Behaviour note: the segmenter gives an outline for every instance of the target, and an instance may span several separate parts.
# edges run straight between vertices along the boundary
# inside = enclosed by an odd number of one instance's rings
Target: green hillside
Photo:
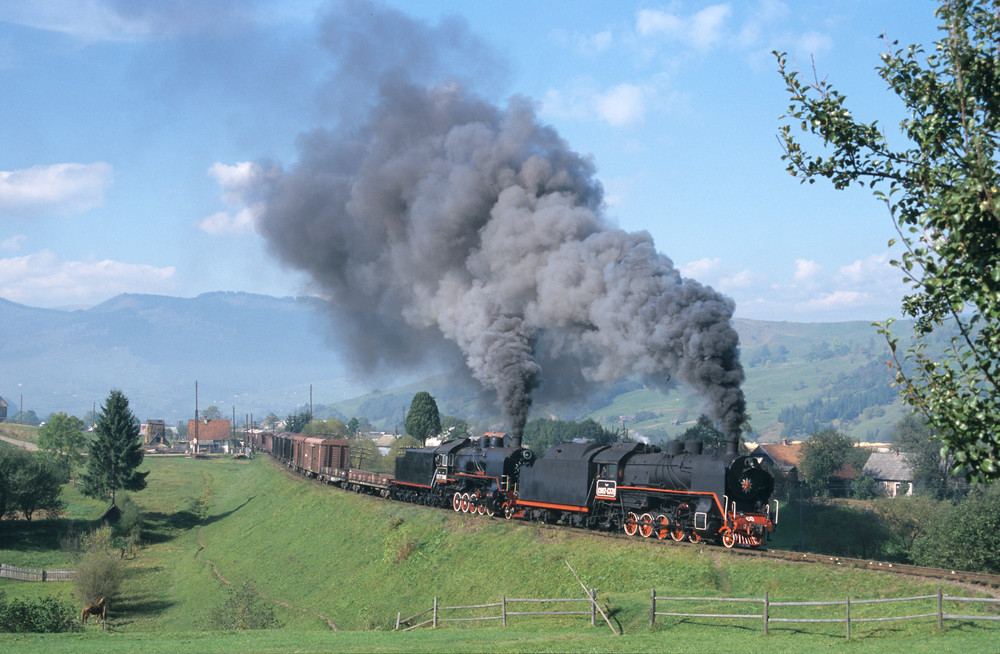
[[[704,622],[682,623],[667,621],[650,632],[648,622],[650,587],[662,594],[758,597],[766,590],[774,601],[882,597],[935,592],[936,585],[873,572],[752,560],[712,547],[693,547],[622,538],[603,538],[582,532],[459,514],[355,495],[295,476],[265,457],[253,460],[164,458],[148,460],[149,487],[134,497],[147,514],[146,545],[133,562],[125,594],[113,604],[108,635],[95,628],[84,633],[53,636],[0,636],[5,651],[68,649],[75,651],[180,651],[353,651],[388,650],[460,651],[563,650],[630,651],[659,649],[667,635],[685,651],[737,646],[742,651],[790,651],[843,645],[842,633],[838,627],[774,629],[767,638],[757,628],[713,627]],[[488,603],[507,597],[577,597],[582,592],[564,562],[569,561],[627,634],[622,640],[580,618],[546,619],[518,618],[509,630],[478,626],[401,634],[381,632],[392,627],[398,611],[407,616],[429,608],[435,596],[448,605]],[[68,563],[58,548],[58,534],[71,526],[70,519],[6,523],[0,537],[0,560],[23,567],[56,567]],[[209,614],[227,597],[224,579],[237,584],[248,584],[273,601],[282,627],[275,631],[236,635],[212,632]],[[856,640],[873,646],[942,651],[981,646],[996,629],[956,626],[938,637],[928,621],[889,628],[858,627]],[[2,580],[0,588],[9,597],[50,593],[71,597],[70,584],[31,584]],[[70,516],[99,516],[103,506],[68,490]],[[340,629],[331,632],[327,619]]]
[[[741,339],[741,355],[746,374],[744,389],[754,434],[751,439],[777,443],[781,438],[800,439],[822,427],[834,427],[861,441],[888,440],[893,426],[905,413],[905,408],[892,384],[893,380],[886,361],[891,357],[885,341],[868,322],[820,323],[765,322],[740,319],[734,322]],[[592,418],[611,429],[624,427],[654,441],[678,436],[699,418],[705,401],[679,386],[667,394],[645,388],[636,380],[626,380],[593,397],[555,403],[546,401],[544,391],[537,394],[530,418],[547,417],[568,420]],[[405,386],[380,391],[332,405],[344,418],[364,416],[385,430],[400,429],[410,402],[417,391],[427,390],[435,397],[442,412],[476,421],[483,430],[503,427],[492,403],[481,401],[478,385],[440,374]],[[545,384],[556,384],[557,380],[545,380]]]

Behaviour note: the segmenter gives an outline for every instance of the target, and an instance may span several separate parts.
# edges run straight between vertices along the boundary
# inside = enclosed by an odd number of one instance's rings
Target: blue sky
[[[903,114],[874,72],[887,45],[877,37],[883,30],[900,43],[931,43],[937,36],[933,2],[921,0],[797,2],[464,2],[388,2],[431,27],[445,20],[462,20],[488,51],[487,98],[500,105],[515,94],[532,99],[541,120],[555,127],[573,149],[592,158],[605,191],[606,217],[626,231],[649,231],[660,251],[689,275],[735,299],[737,317],[797,321],[879,320],[897,314],[903,289],[886,245],[894,230],[887,212],[863,188],[842,193],[822,184],[803,185],[786,173],[776,133],[788,100],[771,50],[787,51],[805,73],[815,68],[844,92],[855,115],[894,127]],[[92,306],[122,292],[190,296],[218,290],[297,295],[315,291],[304,276],[279,265],[253,227],[261,206],[245,192],[247,179],[261,170],[250,162],[295,163],[298,135],[328,123],[327,109],[338,93],[331,74],[336,63],[320,39],[322,23],[359,6],[306,1],[248,1],[0,0],[0,297],[36,307]]]

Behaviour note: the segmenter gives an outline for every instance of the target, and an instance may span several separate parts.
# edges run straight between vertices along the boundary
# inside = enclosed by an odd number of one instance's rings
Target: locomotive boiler
[[[522,466],[533,459],[533,452],[507,439],[495,436],[484,436],[477,439],[464,438],[447,441],[436,447],[406,449],[396,461],[394,480],[394,497],[399,500],[434,506],[451,507],[456,511],[493,515],[497,512],[504,512],[512,516],[519,473]]]
[[[617,443],[606,447],[592,443],[563,443],[555,446],[531,465],[521,470],[517,500],[517,514],[529,519],[609,530],[622,528],[626,534],[697,542],[704,538],[732,547],[737,544],[752,547],[761,547],[776,522],[777,504],[773,516],[769,499],[773,489],[773,478],[762,466],[758,458],[739,455],[736,441],[728,442],[726,454],[703,455],[701,442],[671,441],[666,450],[640,443]]]

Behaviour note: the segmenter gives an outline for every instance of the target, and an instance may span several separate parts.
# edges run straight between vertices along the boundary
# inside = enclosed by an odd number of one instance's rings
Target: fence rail
[[[942,631],[944,620],[1000,620],[1000,615],[963,615],[948,613],[944,610],[945,602],[965,602],[1000,605],[1000,599],[956,597],[944,595],[940,587],[937,594],[897,598],[853,600],[848,595],[844,601],[814,601],[772,602],[767,592],[760,598],[677,597],[658,596],[654,587],[651,592],[650,627],[654,625],[657,616],[762,620],[764,634],[768,634],[769,623],[844,623],[846,627],[846,638],[850,638],[852,624],[929,618],[936,617],[938,630]],[[714,602],[737,603],[754,603],[762,605],[762,613],[691,613],[657,610],[657,602],[687,602],[710,603]],[[936,611],[886,617],[852,617],[851,609],[860,605],[866,605],[899,602],[916,602],[936,599]],[[771,614],[774,608],[797,607],[839,607],[844,609],[843,617],[833,618],[776,617]]]
[[[64,569],[48,570],[44,569],[38,570],[21,568],[0,563],[0,578],[4,578],[25,581],[41,582],[54,581],[69,581],[73,579],[76,571]]]
[[[547,599],[502,597],[499,602],[475,605],[439,606],[438,597],[435,597],[431,608],[404,619],[398,611],[395,630],[407,631],[428,625],[435,628],[441,623],[498,620],[506,627],[510,616],[559,616],[572,615],[589,616],[592,625],[596,625],[596,614],[597,608],[596,589],[590,589],[588,598],[559,598]],[[583,611],[511,611],[508,606],[515,603],[589,603],[589,610]],[[479,609],[496,609],[500,609],[499,615],[472,616],[466,617],[441,617],[441,611],[469,611]],[[414,621],[431,613],[431,618],[418,622]]]

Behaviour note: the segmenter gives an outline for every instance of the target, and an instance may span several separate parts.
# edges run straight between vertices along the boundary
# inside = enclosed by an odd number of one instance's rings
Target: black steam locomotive
[[[390,494],[397,499],[435,506],[451,506],[455,511],[493,515],[501,511],[504,516],[604,530],[623,529],[627,534],[696,542],[706,539],[728,546],[761,547],[777,521],[777,503],[773,516],[769,499],[773,490],[773,478],[757,458],[739,455],[736,442],[730,442],[724,455],[705,455],[700,442],[669,442],[667,451],[634,441],[602,446],[591,442],[560,443],[538,458],[514,440],[487,437],[448,441],[436,447],[408,449],[397,461]]]

